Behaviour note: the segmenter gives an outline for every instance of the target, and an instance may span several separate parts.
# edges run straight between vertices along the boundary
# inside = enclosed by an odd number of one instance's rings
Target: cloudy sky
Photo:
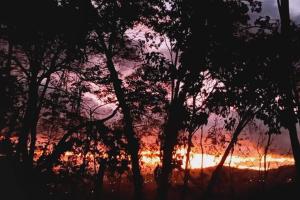
[[[274,138],[273,148],[270,150],[278,153],[286,153],[291,151],[290,146],[290,141],[286,130],[283,130],[283,134],[279,135],[275,137]],[[267,15],[272,17],[273,18],[279,18],[279,16],[277,4],[277,0],[261,0],[263,3],[262,13],[258,15],[265,16]],[[291,17],[294,22],[295,20],[297,24],[300,24],[300,0],[290,0],[290,11]],[[130,64],[122,65],[123,63],[120,65],[118,65],[118,69],[122,72],[122,75],[127,75],[132,71],[132,67],[136,65],[132,63]],[[136,29],[129,30],[128,35],[134,35],[134,37],[139,37],[137,38],[142,39],[144,32],[140,32],[140,29],[144,30],[146,28],[144,27],[139,27],[137,31]],[[105,112],[100,114],[102,115],[98,118],[103,118],[103,117],[108,115],[112,111],[110,106],[107,107],[110,109],[104,108]],[[88,94],[86,97],[91,100],[95,102],[95,106],[99,104],[99,101],[94,98],[96,98],[93,94]],[[254,135],[250,133],[251,136],[247,138],[255,145],[258,135],[252,136]],[[166,47],[162,47],[159,51],[166,52],[168,52],[167,51]],[[249,131],[244,131],[244,136],[247,135],[249,136]]]
[[[273,16],[277,18],[278,18],[279,15],[277,5],[277,0],[262,0],[263,2],[263,14],[266,15]],[[297,21],[299,24],[300,22],[300,0],[290,0],[290,11],[292,20]]]

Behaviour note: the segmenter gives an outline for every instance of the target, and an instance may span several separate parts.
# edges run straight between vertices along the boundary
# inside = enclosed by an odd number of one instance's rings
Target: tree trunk
[[[107,168],[105,159],[101,159],[99,165],[99,169],[96,177],[95,184],[95,199],[101,199],[103,190],[103,185],[105,172],[106,168]]]
[[[51,171],[51,170],[53,166],[59,159],[62,154],[71,149],[76,141],[74,138],[72,138],[67,141],[62,142],[60,141],[58,145],[55,148],[51,155],[49,155],[46,159],[41,161],[41,160],[38,161],[39,165],[37,167],[38,170],[43,172],[44,171]]]
[[[157,190],[158,194],[158,199],[161,200],[165,200],[167,199],[169,184],[169,178],[172,171],[173,166],[172,165],[174,148],[176,144],[176,140],[178,135],[178,130],[172,126],[175,126],[172,119],[166,125],[165,131],[163,131],[167,134],[164,139],[163,144],[162,153],[163,151],[162,165],[161,176],[160,174],[158,188]]]
[[[233,154],[234,152],[234,147],[233,147],[230,154],[229,167],[229,177],[230,193],[231,199],[235,199],[235,191],[233,179],[233,174],[232,170],[233,171],[231,166]]]
[[[189,169],[190,161],[190,153],[192,148],[193,142],[192,144],[192,139],[195,132],[198,128],[196,128],[196,129],[188,131],[188,146],[186,154],[186,158],[184,174],[184,178],[183,189],[181,199],[184,200],[186,195],[186,193],[188,189],[188,184],[190,177],[190,167]],[[197,95],[196,93],[193,97],[193,101],[192,118],[191,120],[194,120],[196,113],[196,99]]]
[[[299,141],[297,133],[296,124],[291,124],[289,128],[288,127],[290,139],[292,148],[293,156],[295,161],[296,173],[296,180],[299,184],[300,178],[300,150]]]
[[[83,141],[83,160],[81,165],[79,169],[79,173],[83,176],[85,172],[86,168],[88,165],[87,155],[90,149],[90,135],[92,135],[92,124],[89,124],[87,128],[86,129],[86,137]],[[92,121],[92,118],[90,118],[90,121]]]
[[[200,172],[201,184],[203,184],[204,170],[204,154],[203,139],[203,125],[201,128],[200,141],[201,157],[201,170]]]
[[[203,197],[205,199],[210,199],[214,187],[217,183],[218,182],[221,171],[228,156],[234,147],[238,139],[238,137],[244,128],[250,120],[251,119],[250,115],[245,115],[245,116],[239,123],[233,134],[232,138],[223,155],[219,163],[216,167],[212,174],[211,178],[209,182]]]
[[[168,195],[169,181],[170,175],[173,169],[173,154],[175,146],[177,143],[177,139],[180,128],[180,125],[182,121],[182,115],[183,103],[184,99],[183,96],[185,95],[181,95],[182,97],[178,97],[174,100],[173,101],[170,106],[168,116],[169,117],[165,125],[163,133],[163,139],[162,150],[163,154],[162,163],[162,169],[157,191],[159,200],[166,200]]]
[[[282,83],[283,92],[287,95],[287,112],[290,119],[288,123],[288,129],[291,142],[292,149],[295,162],[296,172],[296,178],[298,183],[300,179],[300,145],[299,140],[297,135],[296,122],[292,122],[296,117],[294,110],[293,101],[295,98],[295,94],[293,94],[294,86],[291,80],[293,80],[293,76],[295,72],[292,66],[292,62],[289,57],[287,53],[289,49],[290,19],[289,4],[289,0],[277,0],[278,6],[281,22],[281,32],[282,38],[281,51],[281,55],[282,73],[279,73],[284,75],[284,79]]]
[[[39,171],[47,171],[51,170],[52,166],[57,162],[62,154],[67,151],[71,149],[75,141],[75,140],[71,138],[72,134],[77,131],[85,125],[82,124],[78,126],[73,128],[72,128],[63,136],[55,147],[52,153],[49,155],[43,160],[41,158],[37,161],[38,165],[37,167]]]
[[[124,118],[124,129],[128,144],[128,151],[130,155],[131,159],[132,170],[134,183],[135,193],[135,199],[139,199],[139,200],[143,198],[142,192],[143,186],[143,178],[140,171],[139,158],[139,142],[136,136],[133,126],[133,120],[130,111],[130,109],[126,101],[125,97],[125,93],[122,87],[122,82],[119,78],[113,62],[111,54],[106,50],[107,67],[110,73],[110,77],[112,81],[116,96],[120,105]]]
[[[267,169],[268,171],[267,166],[267,157],[269,149],[271,142],[271,134],[268,134],[268,138],[267,143],[265,147],[264,154],[264,187],[262,188],[265,188],[267,179],[267,172],[268,174]]]
[[[185,168],[184,173],[184,179],[183,188],[181,196],[181,199],[184,200],[187,192],[188,187],[188,183],[190,175],[190,154],[192,146],[192,142],[193,132],[189,132],[188,139],[188,146],[186,154]]]
[[[35,147],[37,138],[37,125],[39,120],[39,116],[44,102],[44,100],[48,86],[50,82],[50,77],[48,77],[45,84],[44,88],[39,98],[38,94],[37,97],[39,99],[39,103],[36,107],[36,112],[34,113],[35,115],[33,121],[32,119],[31,130],[31,137],[29,153],[28,159],[31,166],[33,165],[34,155]],[[40,86],[37,86],[37,95],[38,93],[38,87]]]
[[[292,150],[295,163],[296,171],[296,180],[299,185],[300,183],[300,144],[297,132],[296,123],[297,125],[296,121],[297,117],[294,111],[293,102],[294,97],[292,91],[294,89],[290,88],[286,88],[287,100],[287,111],[289,118],[288,120],[287,118],[287,128],[288,130],[291,143]]]
[[[17,155],[23,162],[27,162],[28,160],[28,142],[29,134],[35,120],[37,107],[38,97],[38,85],[36,81],[35,75],[33,74],[30,81],[27,107],[25,113],[19,137],[19,140],[17,148]]]
[[[29,152],[28,161],[30,166],[33,166],[34,156],[35,148],[37,137],[37,127],[38,119],[35,119],[31,127],[30,143]]]
[[[94,121],[80,124],[74,127],[69,129],[67,133],[63,136],[55,147],[53,151],[46,159],[42,160],[43,159],[38,160],[38,166],[37,168],[41,171],[47,171],[51,170],[52,166],[58,161],[61,155],[72,148],[74,144],[77,140],[76,139],[71,137],[74,133],[78,131],[82,128],[86,126],[93,125],[95,125],[99,131],[101,131],[105,134],[110,130],[106,125],[105,127],[104,122],[110,119],[116,113],[114,113],[110,116],[109,116],[102,120]]]

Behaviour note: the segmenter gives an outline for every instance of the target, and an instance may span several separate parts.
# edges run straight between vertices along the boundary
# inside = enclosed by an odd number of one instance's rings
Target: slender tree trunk
[[[190,153],[192,148],[193,142],[192,144],[192,139],[195,132],[198,128],[196,128],[196,129],[188,131],[188,145],[186,154],[186,158],[184,174],[184,178],[183,189],[181,199],[184,200],[188,189],[188,185],[190,177]],[[193,97],[193,102],[192,107],[193,105],[192,113],[192,117],[191,121],[193,121],[195,117],[196,113],[196,99],[197,95],[196,93]]]
[[[161,146],[162,156],[162,167],[161,174],[159,178],[159,182],[157,190],[157,198],[160,200],[166,200],[168,195],[169,183],[169,179],[173,169],[173,154],[176,143],[177,145],[177,140],[179,132],[182,127],[181,126],[183,118],[182,119],[182,114],[184,110],[184,102],[186,98],[187,90],[188,89],[187,85],[184,85],[179,93],[179,89],[175,89],[174,99],[171,102],[168,111],[168,118],[164,125],[163,134],[163,138]]]
[[[268,171],[267,166],[267,157],[269,149],[271,142],[271,134],[268,134],[268,138],[267,143],[265,147],[264,154],[264,187],[265,189],[267,178],[267,172],[268,174],[267,169]]]
[[[37,139],[37,126],[38,120],[34,120],[34,121],[31,127],[30,142],[29,152],[28,161],[30,166],[33,166],[34,157],[35,147]]]
[[[261,133],[258,138],[256,148],[258,156],[259,162],[258,176],[258,180],[261,180],[262,178],[262,174],[261,170],[262,164],[262,156],[260,152],[261,148],[260,150],[261,138],[262,137],[264,136],[261,136]]]
[[[69,129],[67,133],[63,135],[63,136],[57,144],[54,149],[52,153],[44,160],[39,159],[37,162],[38,164],[37,168],[41,171],[47,171],[51,170],[52,166],[57,162],[62,154],[67,151],[70,150],[76,141],[72,138],[71,137],[73,134],[74,133],[82,128],[87,124],[83,123],[73,128]]]
[[[83,176],[85,172],[86,168],[88,165],[87,156],[89,149],[90,143],[88,139],[88,135],[85,142],[85,144],[83,146],[83,160],[81,165],[79,169],[79,173]]]
[[[183,188],[181,196],[181,199],[183,200],[185,199],[188,187],[188,185],[190,174],[190,154],[192,146],[192,142],[193,132],[189,132],[188,139],[188,145],[186,155],[185,168],[184,173],[184,177]]]
[[[233,134],[232,138],[223,155],[219,163],[216,167],[212,174],[211,178],[209,182],[205,192],[204,193],[204,199],[210,199],[214,187],[219,179],[219,177],[225,162],[228,156],[234,147],[238,139],[238,137],[246,125],[247,125],[251,118],[247,113],[239,123]]]
[[[201,170],[200,172],[201,182],[203,185],[204,170],[204,154],[203,139],[203,125],[201,128],[200,141],[201,157]]]
[[[107,167],[107,164],[105,159],[101,159],[99,164],[99,168],[98,172],[96,176],[95,187],[95,196],[97,200],[100,199],[98,200],[102,199],[103,186],[105,171]]]
[[[33,164],[35,148],[37,137],[37,125],[39,120],[39,116],[44,102],[44,100],[48,86],[50,82],[50,77],[48,77],[45,84],[44,88],[40,96],[41,97],[37,96],[39,100],[39,104],[37,106],[34,118],[32,121],[31,128],[31,136],[29,153],[28,162],[29,160],[29,165],[32,166]],[[37,87],[39,87],[38,85]]]
[[[67,151],[71,149],[76,141],[78,141],[76,139],[71,137],[74,133],[78,131],[82,128],[86,126],[89,126],[89,124],[83,123],[79,125],[69,129],[67,133],[63,136],[55,147],[52,153],[46,159],[42,160],[38,160],[38,166],[37,168],[41,171],[47,171],[51,170],[52,166],[57,162],[62,154]],[[90,122],[88,122],[94,125],[101,131],[105,134],[110,131],[108,127],[104,125],[104,122],[112,118],[115,114],[115,111],[113,114],[109,116],[102,120]]]
[[[294,125],[290,125],[289,129],[288,127],[292,149],[295,162],[296,172],[296,179],[299,184],[300,178],[300,150],[299,141],[297,133],[296,124],[292,124]]]
[[[219,179],[220,174],[226,160],[233,148],[238,138],[238,137],[242,130],[236,130],[234,133],[232,138],[223,155],[219,163],[213,172],[204,195],[204,199],[208,199],[210,198],[214,187]]]
[[[229,165],[229,177],[230,191],[231,199],[235,199],[235,192],[233,180],[233,172],[232,172],[233,170],[231,166],[233,154],[234,153],[234,149],[233,147],[230,154]]]
[[[163,150],[162,166],[161,175],[160,173],[158,188],[157,193],[158,191],[158,199],[161,200],[165,200],[167,199],[169,184],[169,178],[172,171],[172,164],[173,158],[172,158],[175,145],[176,145],[176,139],[179,131],[172,127],[174,124],[170,121],[166,126],[165,131],[167,134],[163,142],[164,142],[162,152]],[[172,136],[175,135],[177,136]]]
[[[293,103],[291,99],[292,95],[291,92],[288,92],[289,97],[288,98],[288,107],[290,108],[287,108],[289,117],[290,115],[290,121],[288,122],[288,126],[287,128],[288,130],[291,143],[292,150],[295,163],[296,173],[296,180],[299,185],[300,183],[300,144],[297,132],[296,122],[293,122],[293,120],[297,117],[295,113],[292,104],[293,106]]]
[[[124,119],[124,127],[125,135],[127,139],[128,143],[128,151],[130,155],[131,159],[132,170],[134,182],[135,194],[135,199],[142,199],[143,197],[142,192],[143,194],[143,178],[141,174],[139,162],[139,142],[136,136],[133,125],[133,120],[130,111],[130,109],[126,101],[125,97],[125,93],[122,87],[122,82],[119,78],[113,62],[111,54],[110,54],[107,49],[106,53],[107,65],[113,85],[115,92],[117,98],[123,113]]]
[[[299,140],[297,135],[296,122],[292,122],[296,117],[294,112],[293,99],[295,99],[295,94],[293,94],[294,86],[291,80],[293,80],[293,76],[295,72],[292,66],[292,62],[289,58],[287,52],[289,52],[289,45],[290,23],[289,0],[277,0],[279,12],[281,20],[281,33],[282,37],[281,54],[281,62],[283,70],[281,74],[286,74],[282,83],[282,87],[284,91],[287,96],[287,112],[289,116],[290,120],[287,128],[288,128],[294,158],[295,162],[296,172],[296,178],[298,183],[300,179],[300,145]]]
[[[37,126],[39,118],[40,110],[41,109],[37,109],[37,111],[36,111],[34,120],[33,120],[31,125],[30,140],[30,144],[28,160],[30,166],[33,166],[34,156],[35,149],[37,138]]]
[[[27,145],[30,131],[33,126],[33,121],[34,123],[37,108],[38,96],[38,86],[35,80],[35,75],[32,75],[31,81],[29,86],[29,90],[28,101],[27,106],[22,124],[21,132],[20,132],[18,145],[17,150],[17,156],[24,162],[28,161],[28,149]]]
[[[168,195],[169,183],[169,179],[173,169],[173,154],[175,146],[177,143],[177,139],[180,129],[180,125],[182,121],[182,114],[184,98],[184,94],[182,93],[181,93],[180,97],[176,97],[172,102],[169,109],[168,118],[163,131],[163,137],[162,150],[163,154],[162,161],[162,169],[157,191],[157,196],[159,200],[166,200]]]
[[[72,134],[81,129],[86,124],[82,124],[69,130],[60,140],[55,147],[52,153],[44,160],[39,159],[37,163],[38,163],[38,167],[37,167],[40,171],[44,171],[45,170],[47,171],[51,170],[52,166],[56,163],[62,154],[67,151],[70,150],[75,142],[75,140],[71,138]]]

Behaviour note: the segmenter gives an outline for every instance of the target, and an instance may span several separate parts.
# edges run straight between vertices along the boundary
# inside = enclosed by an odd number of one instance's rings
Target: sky
[[[271,153],[273,151],[277,153],[285,153],[290,152],[290,141],[287,133],[285,129],[282,134],[275,137],[274,136],[274,141],[273,145],[274,149],[275,150],[271,149]],[[277,0],[262,0],[263,4],[262,5],[262,12],[258,15],[263,16],[269,15],[272,18],[278,19],[279,17],[278,9],[277,4]],[[290,9],[291,19],[294,21],[298,24],[300,24],[300,0],[290,0]],[[132,72],[132,68],[136,68],[136,63],[132,63],[128,64],[121,63],[118,67],[119,70],[124,77],[125,74],[125,76],[131,73]],[[244,135],[249,135],[248,139],[251,143],[255,144],[258,136],[254,136],[254,135],[250,133],[252,131],[244,131]],[[105,108],[105,112],[100,112],[101,114],[101,118],[108,115],[112,110],[113,109],[109,106]],[[138,33],[134,28],[132,33],[128,33],[129,35],[133,34],[136,37],[143,37],[143,30],[142,32],[138,31]],[[98,104],[97,100],[95,100],[93,95],[89,94],[86,97],[97,102],[96,104]],[[163,48],[159,50],[165,53],[166,49]],[[141,28],[144,30],[145,26]]]
[[[262,12],[265,16],[266,15],[272,16],[278,18],[279,16],[277,4],[277,0],[262,0],[263,4],[263,8]],[[300,23],[300,0],[290,0],[290,9],[291,19],[297,23]]]
[[[267,15],[273,18],[279,19],[279,14],[277,4],[277,0],[262,0],[263,4],[262,5],[262,12],[258,15],[265,16]],[[290,150],[290,142],[289,137],[285,129],[282,134],[275,137],[274,145],[275,143],[275,145],[281,153],[286,152]],[[293,20],[296,24],[300,24],[300,0],[290,0],[290,10],[291,20]],[[299,126],[297,130],[300,130]]]

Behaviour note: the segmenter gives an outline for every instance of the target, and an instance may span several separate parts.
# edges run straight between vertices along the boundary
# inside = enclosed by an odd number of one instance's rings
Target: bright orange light
[[[200,169],[202,166],[202,154],[192,154],[190,160],[190,168],[193,169]],[[216,165],[216,158],[214,156],[206,154],[204,154],[203,157],[203,168],[211,167]],[[186,157],[184,157],[183,161],[185,164],[186,160]],[[184,164],[182,167],[183,168],[185,168]]]
[[[263,160],[257,157],[253,156],[245,157],[233,155],[232,157],[228,157],[224,165],[242,169],[262,170],[263,166]],[[203,154],[203,159],[201,153],[195,152],[191,152],[190,154],[189,169],[199,169],[202,167],[204,168],[216,166],[219,162],[222,157],[214,155],[207,154]],[[288,165],[294,165],[294,160],[290,157],[284,157],[276,155],[271,154],[267,156],[266,162],[267,160],[268,169],[272,169],[277,168],[281,166]],[[141,153],[141,161],[147,166],[152,167],[160,164],[159,152],[143,151]],[[182,148],[176,151],[176,154],[183,157],[183,163],[181,167],[185,169],[186,155],[186,149]],[[203,160],[203,167],[202,164],[202,158]]]
[[[234,155],[232,157],[228,157],[224,165],[242,169],[263,170],[263,158],[259,159],[258,157],[253,156],[245,157]],[[197,152],[191,151],[190,156],[189,169],[199,169],[202,167],[204,168],[216,166],[219,162],[222,157],[214,155],[206,154],[202,154]],[[161,163],[158,151],[153,151],[145,150],[140,152],[141,158],[141,162],[143,163],[143,167],[149,168],[153,168]],[[294,160],[292,157],[282,156],[271,154],[267,156],[267,163],[268,169],[272,169],[277,168],[281,166],[288,165],[294,165]],[[70,156],[74,156],[79,159],[74,158],[76,159],[79,165],[82,161],[81,154],[74,155],[74,153],[70,151],[66,151],[61,157],[61,161],[67,162]],[[186,149],[182,148],[176,151],[176,154],[182,157],[182,168],[185,168],[186,158]],[[93,160],[95,155],[89,153],[85,156],[91,159],[88,160]],[[37,155],[36,160],[41,154],[41,152],[36,152]],[[91,165],[90,168],[94,168]],[[201,163],[203,159],[203,164]]]

